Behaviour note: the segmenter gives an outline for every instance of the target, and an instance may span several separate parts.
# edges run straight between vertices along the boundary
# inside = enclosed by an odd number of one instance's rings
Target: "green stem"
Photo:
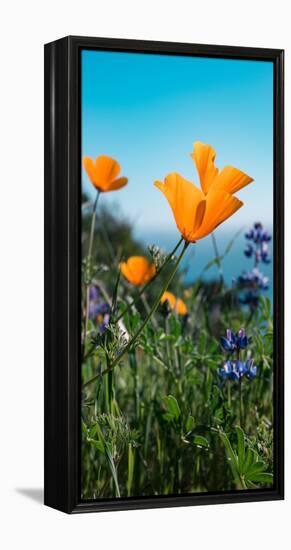
[[[93,207],[93,212],[92,214],[91,225],[89,243],[87,259],[88,268],[90,275],[90,281],[91,279],[91,262],[93,243],[94,237],[94,233],[96,222],[96,211],[100,193],[98,189],[96,196]],[[83,346],[83,357],[85,353],[86,343],[89,314],[89,301],[90,287],[90,283],[86,285],[86,292],[85,315],[84,325]]]
[[[223,275],[222,264],[220,258],[219,252],[216,239],[214,233],[211,233],[211,235],[214,251],[219,274],[221,284],[223,284],[224,280]]]
[[[138,422],[140,415],[140,410],[139,389],[139,377],[137,364],[135,350],[131,350],[130,354],[129,355],[129,360],[131,368],[132,368],[134,380],[134,384],[135,406],[135,413],[136,421]]]
[[[180,263],[190,243],[185,241],[183,248],[178,258],[173,270],[167,279],[164,285],[158,295],[153,305],[146,318],[132,338],[120,353],[111,364],[111,366],[101,373],[97,374],[85,383],[83,384],[83,388],[87,387],[101,376],[108,373],[110,370],[114,369],[119,362],[130,349],[137,339],[143,330],[153,314],[159,306],[160,300],[163,294],[166,290],[174,277],[178,269]]]
[[[231,384],[229,379],[227,382],[227,396],[228,408],[231,409]]]
[[[136,303],[145,291],[150,285],[157,277],[162,271],[170,261],[179,247],[183,240],[183,236],[181,238],[177,244],[171,252],[167,256],[165,261],[162,266],[158,269],[157,270],[155,276],[146,283],[140,290],[136,296],[126,307],[119,315],[115,320],[115,322],[118,322],[127,312],[132,306],[136,304]]]
[[[89,305],[90,289],[90,285],[87,285],[85,288],[86,293],[85,304],[85,316],[84,325],[83,344],[83,360],[84,358],[86,341],[86,337],[88,328],[89,312]]]
[[[112,414],[113,391],[113,372],[109,367],[109,362],[107,358],[106,361],[108,366],[107,369],[108,371],[106,383],[106,395],[107,409],[107,413]]]
[[[93,211],[91,223],[90,236],[89,240],[88,255],[88,260],[90,259],[92,255],[92,251],[94,238],[94,234],[96,222],[96,214],[97,206],[100,194],[100,192],[98,189],[97,192],[93,207]]]
[[[114,265],[115,263],[115,257],[114,250],[109,238],[106,228],[104,224],[100,224],[100,231],[103,237],[104,243],[107,249],[108,253],[110,257],[111,264]]]
[[[141,297],[141,299],[143,303],[146,313],[148,314],[150,310],[150,307],[147,299],[145,294],[144,293]],[[156,331],[158,328],[157,322],[154,315],[153,314],[151,321],[153,326]]]
[[[105,450],[105,452],[110,470],[111,472],[113,481],[115,488],[116,497],[120,497],[120,492],[118,480],[117,469],[112,456],[111,452],[110,452],[108,447],[106,443]]]
[[[239,382],[239,393],[240,411],[240,426],[243,427],[243,404],[242,387],[242,380],[240,377]]]
[[[165,328],[166,338],[166,355],[168,364],[171,365],[171,356],[170,352],[169,335],[170,334],[169,327],[169,323],[168,316],[166,316],[165,321]]]

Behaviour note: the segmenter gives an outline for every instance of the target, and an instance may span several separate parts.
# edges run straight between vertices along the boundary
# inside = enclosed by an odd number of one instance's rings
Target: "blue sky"
[[[198,185],[199,181],[194,164],[190,156],[194,141],[198,140],[212,145],[217,153],[216,163],[219,168],[230,164],[246,172],[256,180],[237,194],[245,203],[244,207],[221,227],[221,231],[232,232],[243,225],[247,226],[259,218],[269,228],[272,224],[273,195],[273,64],[269,62],[217,59],[116,52],[82,51],[82,155],[94,157],[106,154],[118,160],[122,168],[121,174],[129,178],[129,184],[120,191],[104,194],[101,201],[117,209],[133,222],[137,236],[156,233],[173,234],[176,228],[170,209],[162,193],[153,186],[155,179],[163,179],[169,172],[176,171]],[[89,195],[93,189],[83,170],[82,182],[83,188]]]

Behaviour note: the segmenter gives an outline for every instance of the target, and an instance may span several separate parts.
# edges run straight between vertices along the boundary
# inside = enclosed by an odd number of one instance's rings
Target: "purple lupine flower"
[[[261,238],[263,231],[263,227],[261,223],[259,222],[258,222],[254,224],[254,235],[253,239],[255,243],[259,243],[261,242]]]
[[[227,352],[232,353],[235,351],[241,351],[239,350],[244,349],[249,345],[250,339],[246,336],[245,329],[241,328],[235,335],[231,330],[232,329],[227,329],[226,333],[226,337],[220,337],[220,342],[223,349]]]
[[[256,376],[257,372],[257,367],[253,365],[254,361],[252,358],[249,358],[245,363],[245,376],[246,374],[247,378],[252,379]]]
[[[246,245],[244,252],[246,257],[254,259],[254,268],[250,271],[244,271],[237,279],[239,288],[247,291],[244,295],[239,297],[240,303],[254,309],[258,306],[259,301],[260,291],[268,290],[268,278],[257,268],[260,263],[267,264],[271,263],[271,258],[269,252],[268,242],[271,240],[271,235],[263,226],[261,222],[255,222],[253,226],[249,231],[245,233],[245,238],[249,241]]]
[[[245,238],[251,240],[253,240],[254,236],[254,232],[253,229],[250,229],[249,231],[245,233]]]
[[[241,378],[243,377],[245,369],[244,367],[244,363],[238,360],[234,361],[229,360],[224,363],[223,367],[219,369],[219,374],[221,378],[226,379],[237,381]]]
[[[96,315],[100,315],[98,314],[104,315],[110,312],[110,308],[109,304],[103,302],[96,305]]]
[[[271,240],[271,236],[267,230],[264,230],[261,235],[262,242],[269,242]]]
[[[241,287],[242,288],[246,288],[250,287],[253,288],[258,288],[264,290],[268,289],[268,283],[269,279],[263,273],[259,271],[259,269],[255,267],[252,271],[246,272],[246,271],[241,274],[238,278],[238,282]]]
[[[236,335],[238,349],[244,349],[248,346],[250,342],[250,338],[247,337],[244,328],[240,328]]]
[[[233,362],[228,360],[224,363],[223,367],[220,368],[218,372],[219,372],[219,376],[224,379],[229,379],[233,369],[232,364]]]
[[[268,231],[263,228],[262,222],[256,222],[253,227],[249,231],[245,233],[245,238],[251,241],[256,245],[256,251],[251,244],[248,244],[244,252],[247,257],[252,257],[253,253],[255,253],[255,257],[256,265],[262,261],[264,263],[270,263],[270,258],[268,254],[268,248],[267,243],[271,240],[271,236]]]
[[[99,315],[103,315],[110,312],[110,306],[106,303],[102,302],[100,303],[92,301],[91,301],[89,305],[89,318],[91,319],[95,318]]]
[[[252,257],[254,250],[252,245],[251,244],[247,244],[246,249],[245,247],[244,253],[246,257]]]
[[[229,329],[227,329],[226,333],[226,337],[222,336],[220,338],[220,343],[224,350],[231,353],[237,349],[236,346],[236,337],[233,332]]]
[[[97,305],[93,302],[90,302],[89,305],[89,319],[92,319],[96,317],[97,313],[96,314],[96,309]]]
[[[106,330],[107,329],[110,322],[110,317],[109,313],[106,313],[103,318],[103,322],[100,324],[99,329],[100,333],[103,334]]]
[[[91,287],[90,285],[89,296],[90,301],[96,301],[100,297],[100,293],[98,287],[97,287],[93,285]]]
[[[89,294],[90,299],[89,306],[89,319],[95,319],[99,324],[99,329],[101,333],[104,333],[109,323],[110,305],[102,301],[101,302],[101,297],[100,293],[99,288],[94,285],[90,287]]]
[[[269,280],[267,276],[266,276],[256,268],[255,267],[252,271],[253,277],[258,287],[263,290],[267,290],[268,288],[268,284]]]
[[[268,264],[271,262],[271,258],[270,258],[268,246],[266,242],[264,241],[261,246],[261,259],[263,263]]]
[[[233,361],[229,360],[224,363],[223,367],[218,370],[218,374],[222,379],[227,380],[239,381],[241,379],[245,376],[251,380],[256,376],[257,372],[257,367],[253,365],[253,359],[251,358],[244,362],[237,360]]]

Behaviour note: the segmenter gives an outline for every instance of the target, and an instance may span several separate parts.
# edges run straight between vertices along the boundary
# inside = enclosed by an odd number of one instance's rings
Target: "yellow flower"
[[[115,191],[123,187],[127,184],[128,180],[126,177],[121,177],[117,178],[120,172],[120,167],[119,163],[115,160],[105,155],[97,157],[95,163],[92,158],[86,157],[83,158],[83,165],[89,178],[91,182],[98,191],[103,192]]]
[[[211,146],[196,141],[192,157],[196,165],[200,180],[201,190],[194,184],[187,180],[177,173],[170,173],[163,182],[157,180],[154,185],[164,193],[170,205],[178,228],[185,241],[194,242],[208,235],[217,227],[236,212],[244,204],[240,200],[231,195],[253,181],[252,177],[233,167],[227,166],[219,172],[214,163],[216,153]]]
[[[130,256],[127,261],[120,264],[120,268],[123,275],[129,282],[136,286],[142,285],[146,283],[154,277],[156,273],[156,269],[154,264],[150,263],[145,257],[141,256]]]
[[[165,291],[162,296],[160,301],[162,302],[160,303],[168,302],[171,309],[173,310],[178,314],[183,315],[187,314],[187,307],[183,300],[179,299],[181,298],[176,298],[174,294],[168,291]]]

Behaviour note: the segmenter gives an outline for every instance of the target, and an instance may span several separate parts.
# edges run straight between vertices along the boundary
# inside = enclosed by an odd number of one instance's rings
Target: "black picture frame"
[[[45,69],[44,82],[45,104],[45,345],[45,452],[44,501],[46,505],[68,513],[228,503],[284,499],[284,91],[284,50],[131,40],[69,36],[45,45]],[[188,495],[113,499],[84,502],[80,500],[80,210],[81,188],[80,105],[80,53],[82,49],[89,49],[221,58],[272,61],[274,65],[274,335],[274,354],[275,358],[274,381],[274,487],[269,489],[247,490],[219,493],[208,493]]]

